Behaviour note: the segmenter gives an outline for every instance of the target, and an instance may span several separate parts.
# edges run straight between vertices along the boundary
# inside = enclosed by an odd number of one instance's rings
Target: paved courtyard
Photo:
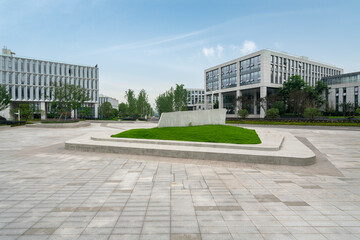
[[[99,132],[117,133],[121,129],[127,129],[142,126],[151,128],[152,124],[104,124],[94,123],[89,127],[74,129],[47,129],[20,127],[12,128],[0,127],[0,239],[112,239],[205,239],[304,239],[308,240],[335,239],[360,239],[360,131],[321,129],[281,128],[281,131],[288,131],[299,137],[305,138],[322,159],[321,163],[306,167],[294,167],[235,163],[182,159],[174,159],[94,153],[87,153],[64,150],[64,141],[92,131]]]

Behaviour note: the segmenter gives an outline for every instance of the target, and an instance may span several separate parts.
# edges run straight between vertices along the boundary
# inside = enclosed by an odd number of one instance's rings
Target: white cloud
[[[214,52],[215,52],[214,48],[210,47],[212,48],[203,48],[202,50],[203,54],[207,57],[211,57],[214,56]]]
[[[217,44],[217,54],[218,58],[221,58],[223,53],[224,48],[219,44],[218,46]]]
[[[241,49],[240,50],[243,54],[247,54],[252,52],[256,50],[257,48],[256,43],[253,41],[245,40],[243,44]]]
[[[209,58],[213,57],[222,58],[223,54],[224,48],[222,45],[218,44],[216,47],[212,47],[208,48],[204,47],[202,50],[203,53],[205,57]]]

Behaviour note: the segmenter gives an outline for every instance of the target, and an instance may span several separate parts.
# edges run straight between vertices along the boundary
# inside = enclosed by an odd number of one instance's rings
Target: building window
[[[354,88],[354,103],[356,109],[358,106],[358,102],[359,88],[360,87],[356,86]]]
[[[10,58],[8,58],[8,70],[12,70],[12,59]]]

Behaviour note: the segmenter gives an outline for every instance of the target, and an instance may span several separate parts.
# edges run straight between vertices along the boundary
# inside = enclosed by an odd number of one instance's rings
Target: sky
[[[145,89],[153,106],[156,97],[177,84],[184,84],[186,88],[204,88],[204,69],[245,55],[263,49],[271,49],[301,56],[340,67],[346,72],[360,71],[360,0],[261,0],[236,0],[232,1],[194,0],[0,0],[0,46],[6,46],[19,56],[91,66],[98,64],[100,73],[100,93],[124,101],[125,90],[133,89],[137,94],[141,89]]]

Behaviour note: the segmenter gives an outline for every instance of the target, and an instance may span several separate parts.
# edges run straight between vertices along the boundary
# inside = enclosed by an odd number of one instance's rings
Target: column
[[[236,115],[238,111],[239,109],[240,111],[240,106],[239,101],[236,101],[235,112]],[[237,99],[242,96],[242,94],[241,90],[237,90],[236,93],[236,99]]]
[[[267,88],[266,86],[262,86],[261,88],[260,86],[260,98],[266,97],[267,95]],[[265,112],[263,108],[260,108],[260,118],[264,118],[266,114],[266,107],[268,106],[265,106]]]
[[[99,106],[96,102],[94,109],[95,109],[94,114],[95,116],[93,117],[98,118],[98,110]]]
[[[223,107],[223,94],[221,93],[219,93],[218,102],[219,100],[219,109],[222,109]]]
[[[41,120],[45,120],[47,119],[46,110],[46,103],[44,102],[40,102],[41,116]]]

